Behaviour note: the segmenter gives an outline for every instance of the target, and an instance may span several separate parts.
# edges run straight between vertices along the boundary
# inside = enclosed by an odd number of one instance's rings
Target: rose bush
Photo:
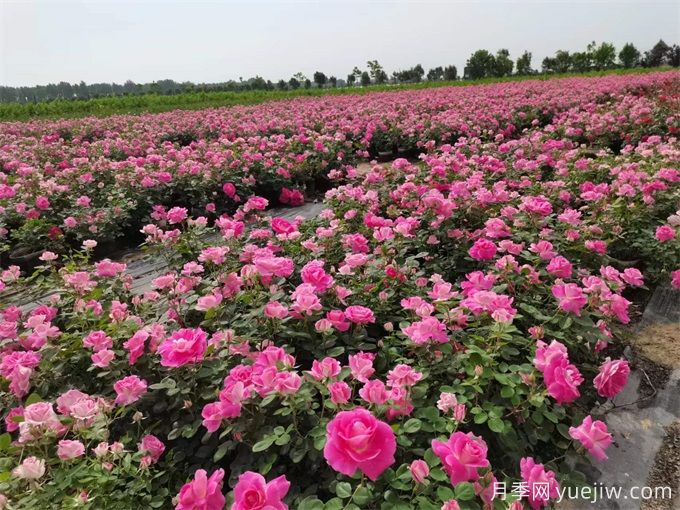
[[[241,201],[232,214],[205,213],[154,195],[151,222],[141,227],[149,256],[167,261],[168,267],[142,293],[135,293],[125,264],[94,260],[91,241],[75,253],[45,254],[33,275],[11,266],[0,272],[0,388],[5,432],[0,437],[0,491],[10,508],[266,508],[338,509],[541,508],[550,504],[560,487],[585,482],[578,468],[587,450],[594,459],[604,459],[612,438],[603,421],[590,415],[595,404],[621,392],[631,371],[616,345],[621,328],[630,322],[636,296],[649,286],[669,279],[677,285],[680,255],[680,144],[676,138],[678,74],[636,76],[634,84],[613,78],[574,81],[526,82],[463,90],[452,108],[444,92],[381,94],[372,99],[334,99],[364,106],[355,136],[379,132],[407,138],[424,151],[416,162],[404,159],[360,173],[343,158],[342,181],[324,195],[326,208],[316,219],[291,221],[262,214],[268,199],[215,178],[221,193]],[[296,136],[317,117],[326,121],[317,131],[347,135],[343,112],[311,114],[332,103],[295,101],[310,116],[303,122],[290,104],[264,106],[204,114],[219,125],[229,143],[257,144],[269,129],[268,143]],[[134,177],[144,179],[157,130],[151,119],[170,121],[176,113],[139,118],[147,142],[101,141],[134,152],[116,168],[135,167]],[[549,487],[543,497],[494,500],[495,481],[520,481]],[[211,149],[198,142],[175,136],[172,168],[191,174],[190,151]],[[2,297],[29,287],[46,291],[40,303],[20,308]],[[495,91],[507,86],[507,98],[475,111],[463,101]],[[36,140],[10,147],[9,153],[43,157]],[[13,163],[10,171],[31,176],[37,188],[59,184]],[[43,123],[4,126],[13,138],[44,127]],[[399,121],[398,111],[415,98],[424,104]],[[198,114],[185,113],[184,126],[198,133]],[[368,139],[342,150],[377,150]],[[124,119],[91,121],[123,127]],[[109,178],[123,182],[131,176],[123,171]],[[394,121],[401,130],[380,131]],[[370,123],[385,105],[384,119]]]

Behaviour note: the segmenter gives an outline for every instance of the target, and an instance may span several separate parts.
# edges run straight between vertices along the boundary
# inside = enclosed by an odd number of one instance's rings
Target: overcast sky
[[[660,2],[656,1],[441,1],[416,0],[384,1],[367,0],[267,1],[182,1],[162,0],[72,1],[0,0],[0,85],[31,85],[62,81],[111,82],[148,82],[167,77],[178,81],[215,82],[257,75],[276,81],[301,71],[310,77],[316,69],[343,79],[355,65],[364,66],[368,59],[378,59],[389,73],[421,63],[426,70],[437,65],[455,64],[460,72],[469,54],[480,47],[494,51],[507,47],[514,59],[525,49],[533,52],[533,66],[540,68],[541,60],[559,49],[582,50],[590,40],[611,41],[619,48],[626,42],[632,42],[642,50],[648,49],[661,37],[669,44],[680,42],[680,0]]]

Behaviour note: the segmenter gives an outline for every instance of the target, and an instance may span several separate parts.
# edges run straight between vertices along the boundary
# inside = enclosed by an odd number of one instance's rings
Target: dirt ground
[[[680,487],[680,421],[677,421],[666,428],[666,435],[662,445],[655,457],[654,464],[647,481],[648,487],[671,487],[673,498],[669,499],[656,498],[642,503],[641,510],[672,510],[678,508],[678,499],[677,488]]]
[[[639,353],[651,361],[660,365],[670,368],[680,368],[680,323],[671,323],[667,324],[657,323],[643,329],[635,336],[634,347]]]

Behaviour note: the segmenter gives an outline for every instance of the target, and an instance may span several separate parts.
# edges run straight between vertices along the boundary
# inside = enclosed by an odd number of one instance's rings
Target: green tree
[[[333,88],[336,88],[337,86],[337,78],[334,76],[330,76],[332,77],[329,77],[328,81]]]
[[[588,51],[583,52],[576,52],[571,55],[571,70],[578,72],[586,72],[592,69],[593,63],[593,59],[592,54]]]
[[[645,67],[656,67],[668,64],[670,59],[669,58],[669,54],[671,49],[663,40],[659,40],[652,49],[645,53]]]
[[[676,45],[673,45],[673,47],[669,49],[669,64],[674,67],[680,67],[680,46]]]
[[[494,60],[493,67],[492,75],[496,77],[503,77],[511,75],[514,65],[513,61],[509,58],[509,51],[506,49],[499,49]]]
[[[443,78],[444,74],[444,69],[440,66],[437,67],[429,70],[427,74],[427,80],[430,81],[439,81]]]
[[[526,51],[516,60],[516,74],[519,75],[524,76],[533,74],[534,72],[531,67],[532,53],[527,51]]]
[[[387,75],[382,67],[377,60],[367,61],[368,68],[369,66],[370,76],[374,82],[380,84],[387,82]]]
[[[368,72],[365,71],[361,73],[360,82],[362,86],[366,86],[370,85],[371,81],[371,80],[370,76]]]
[[[443,73],[444,80],[451,81],[453,81],[457,79],[457,68],[453,65],[451,65],[444,68],[444,75]]]
[[[621,65],[625,68],[630,68],[637,67],[640,62],[640,53],[638,49],[631,43],[626,43],[622,48],[618,55]]]
[[[321,88],[326,84],[327,80],[327,78],[325,74],[321,72],[318,71],[314,73],[313,78],[314,82],[316,83],[319,88]]]
[[[300,86],[301,85],[299,80],[295,77],[291,77],[288,83],[291,89],[295,90],[299,88]]]
[[[613,44],[605,42],[602,42],[600,45],[592,50],[592,56],[594,65],[597,70],[604,70],[613,68],[615,66],[616,58],[616,50]]]
[[[558,50],[555,55],[555,57],[547,57],[543,60],[542,65],[543,71],[546,73],[567,73],[571,68],[571,56],[567,50]]]
[[[466,64],[464,72],[464,77],[467,79],[478,79],[487,77],[493,75],[495,64],[495,58],[489,51],[481,49],[483,50],[478,50],[471,55]]]
[[[352,73],[347,75],[347,83],[349,87],[353,86],[356,80],[356,78],[355,74]]]

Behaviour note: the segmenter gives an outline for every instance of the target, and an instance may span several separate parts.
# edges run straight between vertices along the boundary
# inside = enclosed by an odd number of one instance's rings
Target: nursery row
[[[153,219],[154,206],[184,206],[194,214],[208,214],[211,220],[223,212],[232,213],[241,201],[255,195],[267,198],[271,203],[300,204],[307,197],[316,197],[346,175],[346,167],[363,158],[413,156],[426,149],[463,138],[498,139],[508,140],[522,137],[524,130],[548,125],[574,142],[582,142],[595,134],[600,145],[617,152],[629,141],[635,142],[645,135],[673,132],[677,127],[664,98],[678,73],[662,73],[493,84],[484,86],[416,90],[336,97],[309,98],[194,112],[178,111],[162,114],[0,124],[0,251],[6,251],[3,261],[28,267],[46,247],[61,253],[89,238],[105,244],[136,241],[139,228]],[[576,105],[584,105],[585,117],[575,120],[558,116]],[[587,109],[602,110],[621,118],[598,118],[596,126],[587,116]],[[609,102],[616,102],[619,111],[606,107]]]
[[[5,153],[16,163],[5,163],[6,215],[28,194],[43,188],[48,205],[35,220],[72,216],[78,229],[89,207],[105,207],[111,189],[124,195],[120,201],[149,200],[150,220],[141,229],[149,256],[167,261],[169,270],[154,280],[152,290],[134,295],[125,263],[94,259],[97,229],[71,255],[46,247],[32,276],[11,265],[0,274],[0,294],[29,287],[52,292],[42,305],[20,308],[6,304],[0,311],[0,399],[6,433],[0,435],[0,508],[38,508],[315,509],[539,509],[550,505],[566,487],[586,483],[581,469],[590,459],[605,469],[612,436],[596,408],[624,388],[631,368],[621,354],[620,332],[637,314],[636,301],[649,287],[665,280],[680,288],[680,156],[677,73],[625,79],[575,80],[301,101],[234,110],[4,126]],[[269,200],[255,193],[260,180],[287,168],[292,172],[330,173],[337,185],[325,192],[325,209],[316,219],[291,221],[263,214]],[[350,159],[394,144],[423,150],[416,162],[403,158],[358,173]],[[161,135],[209,126],[219,133],[213,141],[159,142]],[[169,190],[205,190],[213,182],[217,198],[177,203]],[[82,141],[84,126],[102,128],[100,139]],[[116,163],[104,155],[114,147],[130,155]],[[234,200],[234,210],[221,214],[226,195]],[[71,130],[71,137],[49,136],[58,127]],[[389,143],[372,146],[379,132]]]

